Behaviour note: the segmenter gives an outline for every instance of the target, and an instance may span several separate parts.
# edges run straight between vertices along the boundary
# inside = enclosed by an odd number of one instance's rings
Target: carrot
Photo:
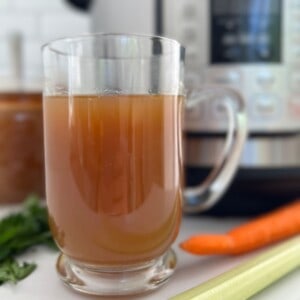
[[[219,234],[197,235],[191,237],[180,244],[181,249],[194,254],[198,254],[202,255],[207,254],[240,254],[268,245],[297,234],[300,234],[300,199],[297,200],[271,212],[263,215],[247,223],[233,229],[225,234]]]

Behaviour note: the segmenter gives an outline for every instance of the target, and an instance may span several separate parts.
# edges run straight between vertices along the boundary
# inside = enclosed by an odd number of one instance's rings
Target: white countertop
[[[173,246],[178,258],[177,270],[169,282],[159,289],[149,294],[139,296],[121,297],[114,297],[113,300],[164,300],[179,293],[195,286],[226,271],[258,254],[259,251],[249,254],[235,257],[217,256],[207,256],[199,257],[188,254],[179,249],[178,242],[182,241],[192,234],[204,232],[223,232],[244,221],[244,219],[224,218],[216,218],[200,216],[184,216],[181,228],[179,235]],[[32,261],[38,263],[38,268],[28,277],[16,285],[11,284],[7,284],[0,286],[0,300],[82,300],[109,299],[106,297],[91,297],[84,295],[75,293],[61,283],[56,274],[55,265],[57,254],[43,247],[39,247],[22,256],[21,260]],[[300,300],[300,270],[298,269],[275,283],[250,299],[255,300]],[[7,213],[10,209],[0,207],[0,217]]]

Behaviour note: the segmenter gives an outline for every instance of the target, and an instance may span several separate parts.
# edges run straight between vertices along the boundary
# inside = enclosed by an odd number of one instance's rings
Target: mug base
[[[110,296],[133,295],[153,290],[159,287],[167,281],[174,272],[177,260],[174,251],[171,249],[162,256],[143,265],[110,269],[106,267],[87,266],[82,264],[78,264],[63,254],[60,254],[57,260],[56,268],[59,275],[63,282],[74,290],[86,294],[102,296]]]

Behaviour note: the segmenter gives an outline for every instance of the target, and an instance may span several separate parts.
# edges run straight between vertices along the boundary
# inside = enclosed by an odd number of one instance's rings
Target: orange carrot
[[[207,254],[241,254],[270,244],[297,234],[300,234],[300,199],[296,200],[296,201],[286,205],[272,212],[263,215],[243,225],[237,227],[225,234],[195,235],[180,244],[181,249],[194,254],[198,254],[202,255]]]

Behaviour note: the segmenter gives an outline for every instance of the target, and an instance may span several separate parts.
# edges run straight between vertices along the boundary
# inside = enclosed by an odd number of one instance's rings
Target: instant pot
[[[300,196],[300,0],[142,0],[113,0],[79,1],[73,0],[72,2],[91,11],[91,27],[93,31],[159,34],[179,40],[186,48],[186,74],[187,86],[196,91],[204,85],[218,84],[234,88],[241,92],[246,101],[249,127],[249,137],[242,156],[239,169],[231,186],[220,202],[209,211],[213,214],[256,214],[270,209]],[[185,153],[186,181],[188,185],[197,184],[200,179],[204,178],[223,147],[225,126],[226,122],[224,112],[209,102],[186,112],[185,121]]]

